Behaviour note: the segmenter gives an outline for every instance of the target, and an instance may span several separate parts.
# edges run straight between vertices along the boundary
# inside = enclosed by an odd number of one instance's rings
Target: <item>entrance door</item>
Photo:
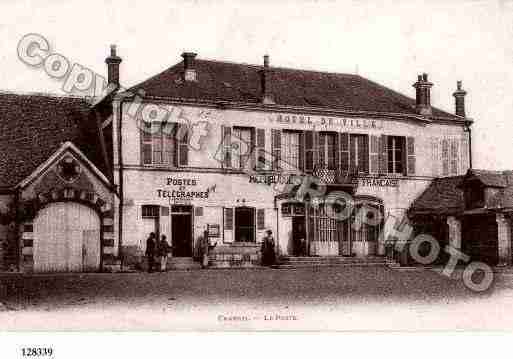
[[[343,221],[337,221],[337,233],[339,245],[339,255],[346,256],[352,256],[351,234],[350,225],[350,221],[351,220],[347,219]]]
[[[255,242],[255,209],[250,207],[237,207],[235,210],[235,241],[242,242]]]
[[[173,249],[173,257],[192,257],[192,206],[181,206],[175,205],[172,206],[171,221],[171,238]]]
[[[60,202],[51,204],[40,210],[34,221],[34,242],[33,247],[34,271],[41,272],[99,270],[100,260],[100,220],[98,215],[90,208],[80,204],[71,202]]]
[[[498,233],[495,215],[488,216],[484,215],[480,216],[466,216],[463,221],[462,242],[462,248],[464,253],[470,256],[471,261],[480,261],[493,266],[498,264],[498,248],[497,235]]]
[[[291,245],[292,249],[292,255],[297,256],[306,256],[308,252],[307,250],[306,233],[306,225],[304,216],[293,216],[292,219],[292,241]]]

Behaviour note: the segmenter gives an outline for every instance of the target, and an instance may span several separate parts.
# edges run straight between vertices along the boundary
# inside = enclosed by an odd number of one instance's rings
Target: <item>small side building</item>
[[[110,131],[106,126],[100,131],[102,120],[109,115],[109,103],[91,106],[84,98],[36,94],[0,93],[0,271],[44,272],[93,271],[107,270],[116,263],[114,256],[113,215],[113,201],[114,193],[111,183],[111,172],[109,159],[112,155],[111,146],[104,143],[103,130]]]
[[[430,234],[439,242],[441,249],[448,245],[460,250],[474,261],[480,261],[494,266],[512,265],[512,246],[513,190],[513,171],[492,171],[471,169],[463,176],[444,177],[435,179],[430,185],[413,203],[408,212],[409,219],[413,223],[415,234]],[[436,262],[443,263],[448,260],[449,255],[442,251]],[[402,264],[411,264],[412,258],[404,258]]]

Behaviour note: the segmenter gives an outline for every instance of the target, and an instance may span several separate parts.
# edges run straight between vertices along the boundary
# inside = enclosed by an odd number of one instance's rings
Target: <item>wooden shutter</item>
[[[339,149],[338,147],[340,166],[341,175],[345,176],[349,175],[350,171],[350,154],[349,133],[339,133],[338,135],[339,141],[338,139]]]
[[[327,158],[325,158],[325,156],[326,136],[322,133],[318,133],[317,154],[318,152],[318,166],[324,167],[327,163]]]
[[[304,139],[305,165],[305,172],[309,172],[313,171],[314,167],[314,131],[305,131],[304,135],[305,141]]]
[[[299,155],[298,153],[299,159],[299,168],[297,168],[301,171],[304,171],[305,169],[305,134],[304,132],[300,132],[299,135]]]
[[[231,127],[229,126],[222,126],[222,137],[223,155],[223,159],[222,163],[224,168],[230,168],[232,167],[232,163],[231,159],[232,155],[231,148]]]
[[[265,143],[265,129],[256,129],[256,140],[255,155],[256,157],[255,162],[256,160],[255,168],[258,170],[262,170],[266,169]]]
[[[272,146],[273,164],[272,169],[275,170],[280,170],[281,162],[281,130],[279,129],[272,129]]]
[[[338,133],[334,133],[334,141],[333,152],[334,160],[334,169],[339,169],[340,158],[339,143],[339,137]]]
[[[380,140],[380,157],[379,162],[380,162],[379,166],[379,170],[380,174],[387,174],[388,172],[388,159],[387,144],[388,136],[384,135],[381,135]]]
[[[416,159],[415,148],[414,137],[407,137],[406,140],[407,164],[406,162],[407,169],[406,173],[408,174],[406,175],[415,175],[416,171]]]
[[[469,147],[469,142],[466,136],[466,134],[463,135],[465,136],[461,139],[460,144],[460,157],[461,159],[460,164],[461,168],[460,173],[465,174],[469,168],[469,150],[468,145]]]
[[[188,166],[188,152],[189,150],[188,145],[188,141],[189,133],[187,124],[178,124],[177,139],[178,149],[177,154],[178,152],[178,166]]]
[[[358,147],[359,151],[359,158],[362,159],[361,165],[360,172],[368,173],[369,169],[369,136],[367,135],[362,135],[364,136],[360,136],[359,145]]]
[[[151,123],[147,122],[141,121],[142,126],[141,131],[141,163],[147,165],[152,163],[152,140],[151,127]]]
[[[451,139],[450,164],[450,174],[453,175],[457,175],[458,173],[458,167],[459,147],[459,143],[458,139],[455,138]]]
[[[449,174],[449,144],[448,139],[445,138],[441,140],[442,146],[442,176],[448,176]]]
[[[265,228],[265,209],[257,209],[257,230],[264,230]]]
[[[319,144],[319,132],[315,131],[313,133],[313,147],[314,149],[313,154],[314,168],[319,165],[319,160],[318,149],[317,151]]]
[[[431,155],[432,167],[431,171],[433,177],[438,177],[440,174],[440,159],[438,137],[431,137],[431,145],[432,157]]]
[[[232,208],[226,208],[226,206],[223,210],[224,223],[223,230],[223,238],[224,242],[233,242],[234,240],[233,230],[234,228],[234,209]]]
[[[233,230],[233,222],[234,212],[233,208],[226,208],[224,209],[225,213],[224,220],[224,224],[225,230]]]
[[[371,135],[370,138],[370,150],[369,148],[370,153],[369,156],[370,160],[369,173],[372,174],[378,174],[379,172],[379,164],[380,140],[379,136]]]

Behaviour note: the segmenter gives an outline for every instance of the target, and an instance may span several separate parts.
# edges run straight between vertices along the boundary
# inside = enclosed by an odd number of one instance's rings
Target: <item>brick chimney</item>
[[[184,69],[184,80],[190,82],[188,81],[193,82],[197,81],[197,73],[195,67],[195,59],[197,55],[196,53],[192,52],[184,52],[181,56],[183,57]]]
[[[261,71],[261,78],[262,96],[261,100],[263,104],[273,104],[275,103],[274,99],[270,90],[271,84],[271,72],[269,64],[269,55],[264,55],[264,65]]]
[[[455,114],[462,117],[466,117],[465,108],[465,97],[467,93],[466,91],[462,89],[462,81],[457,81],[457,89],[453,94],[453,95],[455,99]]]
[[[122,61],[122,59],[116,55],[116,45],[110,45],[110,56],[105,59],[107,65],[108,75],[108,84],[114,84],[118,89],[120,85],[119,78],[119,65]]]
[[[434,83],[428,82],[428,76],[425,72],[421,75],[418,75],[418,80],[413,86],[416,90],[416,109],[418,114],[425,115],[431,115],[432,111],[430,101],[430,90]]]

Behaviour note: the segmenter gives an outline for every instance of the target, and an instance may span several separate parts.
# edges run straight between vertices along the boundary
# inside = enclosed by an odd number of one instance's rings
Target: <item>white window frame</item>
[[[300,166],[300,153],[301,147],[300,143],[301,139],[300,131],[288,130],[283,130],[281,136],[281,149],[282,159],[281,163],[285,165],[285,170],[297,170]],[[295,138],[295,144],[291,139]],[[296,149],[295,154],[293,149]]]

